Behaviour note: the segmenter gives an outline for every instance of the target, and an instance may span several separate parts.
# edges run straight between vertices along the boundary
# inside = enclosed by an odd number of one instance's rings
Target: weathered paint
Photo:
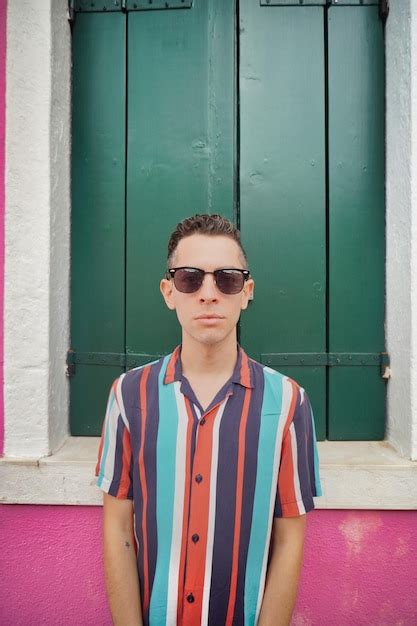
[[[0,276],[4,277],[4,219],[5,197],[4,174],[5,170],[4,163],[5,119],[5,73],[6,51],[6,14],[7,4],[6,0],[0,0]],[[0,457],[3,453],[4,447],[4,410],[3,391],[4,377],[3,360],[3,310],[4,280],[0,280],[0,285]]]
[[[308,514],[303,566],[292,626],[395,626],[415,626],[417,622],[417,604],[411,590],[417,588],[417,570],[415,564],[417,556],[417,511],[315,510]],[[104,574],[101,557],[101,507],[63,506],[1,505],[0,510],[0,531],[4,548],[0,562],[0,621],[3,626],[29,626],[33,624],[72,626],[79,623],[83,626],[112,625],[105,592]]]

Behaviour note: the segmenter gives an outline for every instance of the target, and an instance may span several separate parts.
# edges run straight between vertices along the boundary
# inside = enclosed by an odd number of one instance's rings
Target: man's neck
[[[235,368],[238,356],[236,333],[231,333],[223,342],[212,344],[206,344],[195,341],[192,337],[183,334],[181,350],[181,363],[183,375],[190,379],[207,378],[225,379],[231,377]]]

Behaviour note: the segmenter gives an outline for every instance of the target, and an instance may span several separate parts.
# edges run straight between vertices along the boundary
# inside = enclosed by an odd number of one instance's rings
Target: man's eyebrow
[[[211,271],[215,271],[218,269],[230,269],[245,270],[246,268],[237,267],[232,265],[222,265]],[[198,269],[204,269],[196,265],[189,264],[185,264],[183,265],[179,265],[175,267],[180,267]],[[209,271],[211,270],[206,270]]]

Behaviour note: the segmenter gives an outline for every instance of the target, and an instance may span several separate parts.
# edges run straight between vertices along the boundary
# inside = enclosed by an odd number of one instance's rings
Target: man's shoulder
[[[146,370],[147,372],[147,388],[149,388],[153,380],[157,381],[165,358],[172,356],[170,355],[163,355],[158,358],[128,369],[120,374],[115,380],[117,385],[118,385],[124,400],[126,403],[126,399],[130,398],[132,394],[135,396],[140,392],[140,381]]]
[[[153,360],[148,361],[138,366],[133,367],[126,370],[122,375],[130,377],[134,377],[140,375],[145,368],[159,369],[163,362],[165,358],[170,357],[172,353],[166,355],[162,355],[157,358]]]
[[[255,372],[260,373],[270,384],[275,385],[281,385],[284,383],[292,386],[297,389],[303,386],[293,378],[286,374],[264,363],[262,363],[250,357],[249,356],[249,361],[251,365]]]
[[[287,374],[257,361],[253,361],[253,368],[260,373],[263,378],[264,393],[265,397],[269,396],[280,403],[285,397],[287,402],[291,402],[291,398],[297,398],[303,394],[304,390],[300,382],[299,382]],[[254,377],[259,378],[259,375]]]

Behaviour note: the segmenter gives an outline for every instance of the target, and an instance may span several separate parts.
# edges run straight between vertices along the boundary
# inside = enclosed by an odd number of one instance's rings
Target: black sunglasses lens
[[[220,291],[226,294],[237,294],[242,290],[244,282],[244,276],[241,272],[234,270],[220,270],[216,272],[216,283]]]
[[[196,291],[201,287],[204,275],[203,272],[196,269],[188,268],[180,269],[175,271],[174,278],[175,287],[180,291],[184,293],[192,293]]]

